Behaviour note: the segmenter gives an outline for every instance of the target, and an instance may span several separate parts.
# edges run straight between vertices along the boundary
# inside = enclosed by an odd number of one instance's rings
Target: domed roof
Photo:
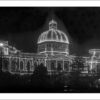
[[[45,42],[53,41],[56,42],[68,43],[69,45],[69,42],[68,38],[65,33],[57,29],[57,22],[53,20],[52,19],[49,23],[49,30],[44,32],[39,36],[38,40],[38,44]]]

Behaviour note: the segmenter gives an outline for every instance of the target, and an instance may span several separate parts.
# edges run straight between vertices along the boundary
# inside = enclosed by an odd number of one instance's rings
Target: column
[[[11,56],[9,56],[9,72],[11,72]]]
[[[72,70],[72,66],[70,66],[72,62],[70,60],[68,64],[69,72],[73,71]]]
[[[19,59],[19,67],[18,65],[19,68],[19,72],[20,70],[20,56]]]
[[[47,60],[47,67],[46,65],[47,69],[47,72],[49,70],[48,66],[49,68],[49,60]]]
[[[27,58],[25,58],[24,70],[27,71],[26,68],[27,62]]]
[[[63,69],[64,72],[64,59],[62,63]]]
[[[24,65],[25,67],[25,61],[23,57],[23,71],[25,71]]]
[[[22,59],[23,64],[23,68],[22,71],[24,71],[24,59]]]
[[[56,70],[57,68],[57,59],[56,61]]]
[[[32,60],[30,58],[30,70],[32,73]]]
[[[33,72],[33,58],[31,58],[31,69]]]

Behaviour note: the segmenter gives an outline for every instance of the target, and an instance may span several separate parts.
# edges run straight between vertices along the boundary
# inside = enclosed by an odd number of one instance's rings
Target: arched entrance
[[[24,62],[22,61],[20,61],[20,71],[23,71],[24,69]]]
[[[19,69],[18,68],[17,64],[16,59],[12,59],[11,64],[11,72],[15,72]]]
[[[63,69],[63,61],[57,61],[57,71],[62,71]]]
[[[34,62],[34,68],[32,69],[36,70],[34,69],[38,66],[37,62]]]
[[[27,72],[30,72],[31,70],[31,65],[30,61],[28,61],[26,67]]]
[[[9,59],[8,58],[4,58],[3,61],[3,66],[2,67],[3,71],[8,71],[9,69]]]
[[[58,63],[57,70],[57,71],[61,71],[62,69],[61,63]]]
[[[69,62],[68,61],[64,61],[64,69],[65,71],[69,71]]]
[[[56,61],[55,60],[51,60],[51,70],[54,71],[56,70]]]

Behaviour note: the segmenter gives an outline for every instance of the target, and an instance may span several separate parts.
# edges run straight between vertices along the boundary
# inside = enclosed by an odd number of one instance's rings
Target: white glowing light
[[[54,55],[53,51],[53,48],[51,48],[51,53],[52,57]]]
[[[4,44],[2,43],[0,43],[0,47],[4,46]]]
[[[91,58],[91,63],[90,61],[91,66],[90,64],[90,71],[93,67],[94,60],[95,52],[94,50],[93,55]]]
[[[52,19],[49,23],[49,30],[44,32],[40,35],[38,40],[38,44],[41,43],[51,41],[52,43],[52,41],[56,42],[60,42],[69,44],[69,42],[68,38],[65,33],[57,29],[57,22],[53,20]]]
[[[46,53],[45,62],[45,66],[46,68],[46,63],[48,55],[46,52],[47,52],[47,49],[45,47],[45,55]]]
[[[96,50],[97,49],[93,49],[89,50],[90,51],[88,52],[93,54],[90,61],[87,62],[90,64],[90,72],[93,68],[94,70],[95,65],[94,67],[94,63],[96,66],[98,63],[98,61],[93,58],[97,57],[95,55],[97,51],[98,53],[98,49]]]
[[[53,52],[58,53],[62,54],[63,53],[67,55],[70,54],[68,52],[64,52],[54,51],[47,51],[47,52],[51,52],[52,55],[52,52],[55,53]],[[40,54],[45,53],[46,53],[46,51],[42,51],[44,52],[39,52]]]

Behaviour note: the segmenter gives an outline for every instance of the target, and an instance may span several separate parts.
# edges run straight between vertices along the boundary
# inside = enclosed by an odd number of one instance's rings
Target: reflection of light
[[[0,43],[1,48],[3,45],[3,43]]]

